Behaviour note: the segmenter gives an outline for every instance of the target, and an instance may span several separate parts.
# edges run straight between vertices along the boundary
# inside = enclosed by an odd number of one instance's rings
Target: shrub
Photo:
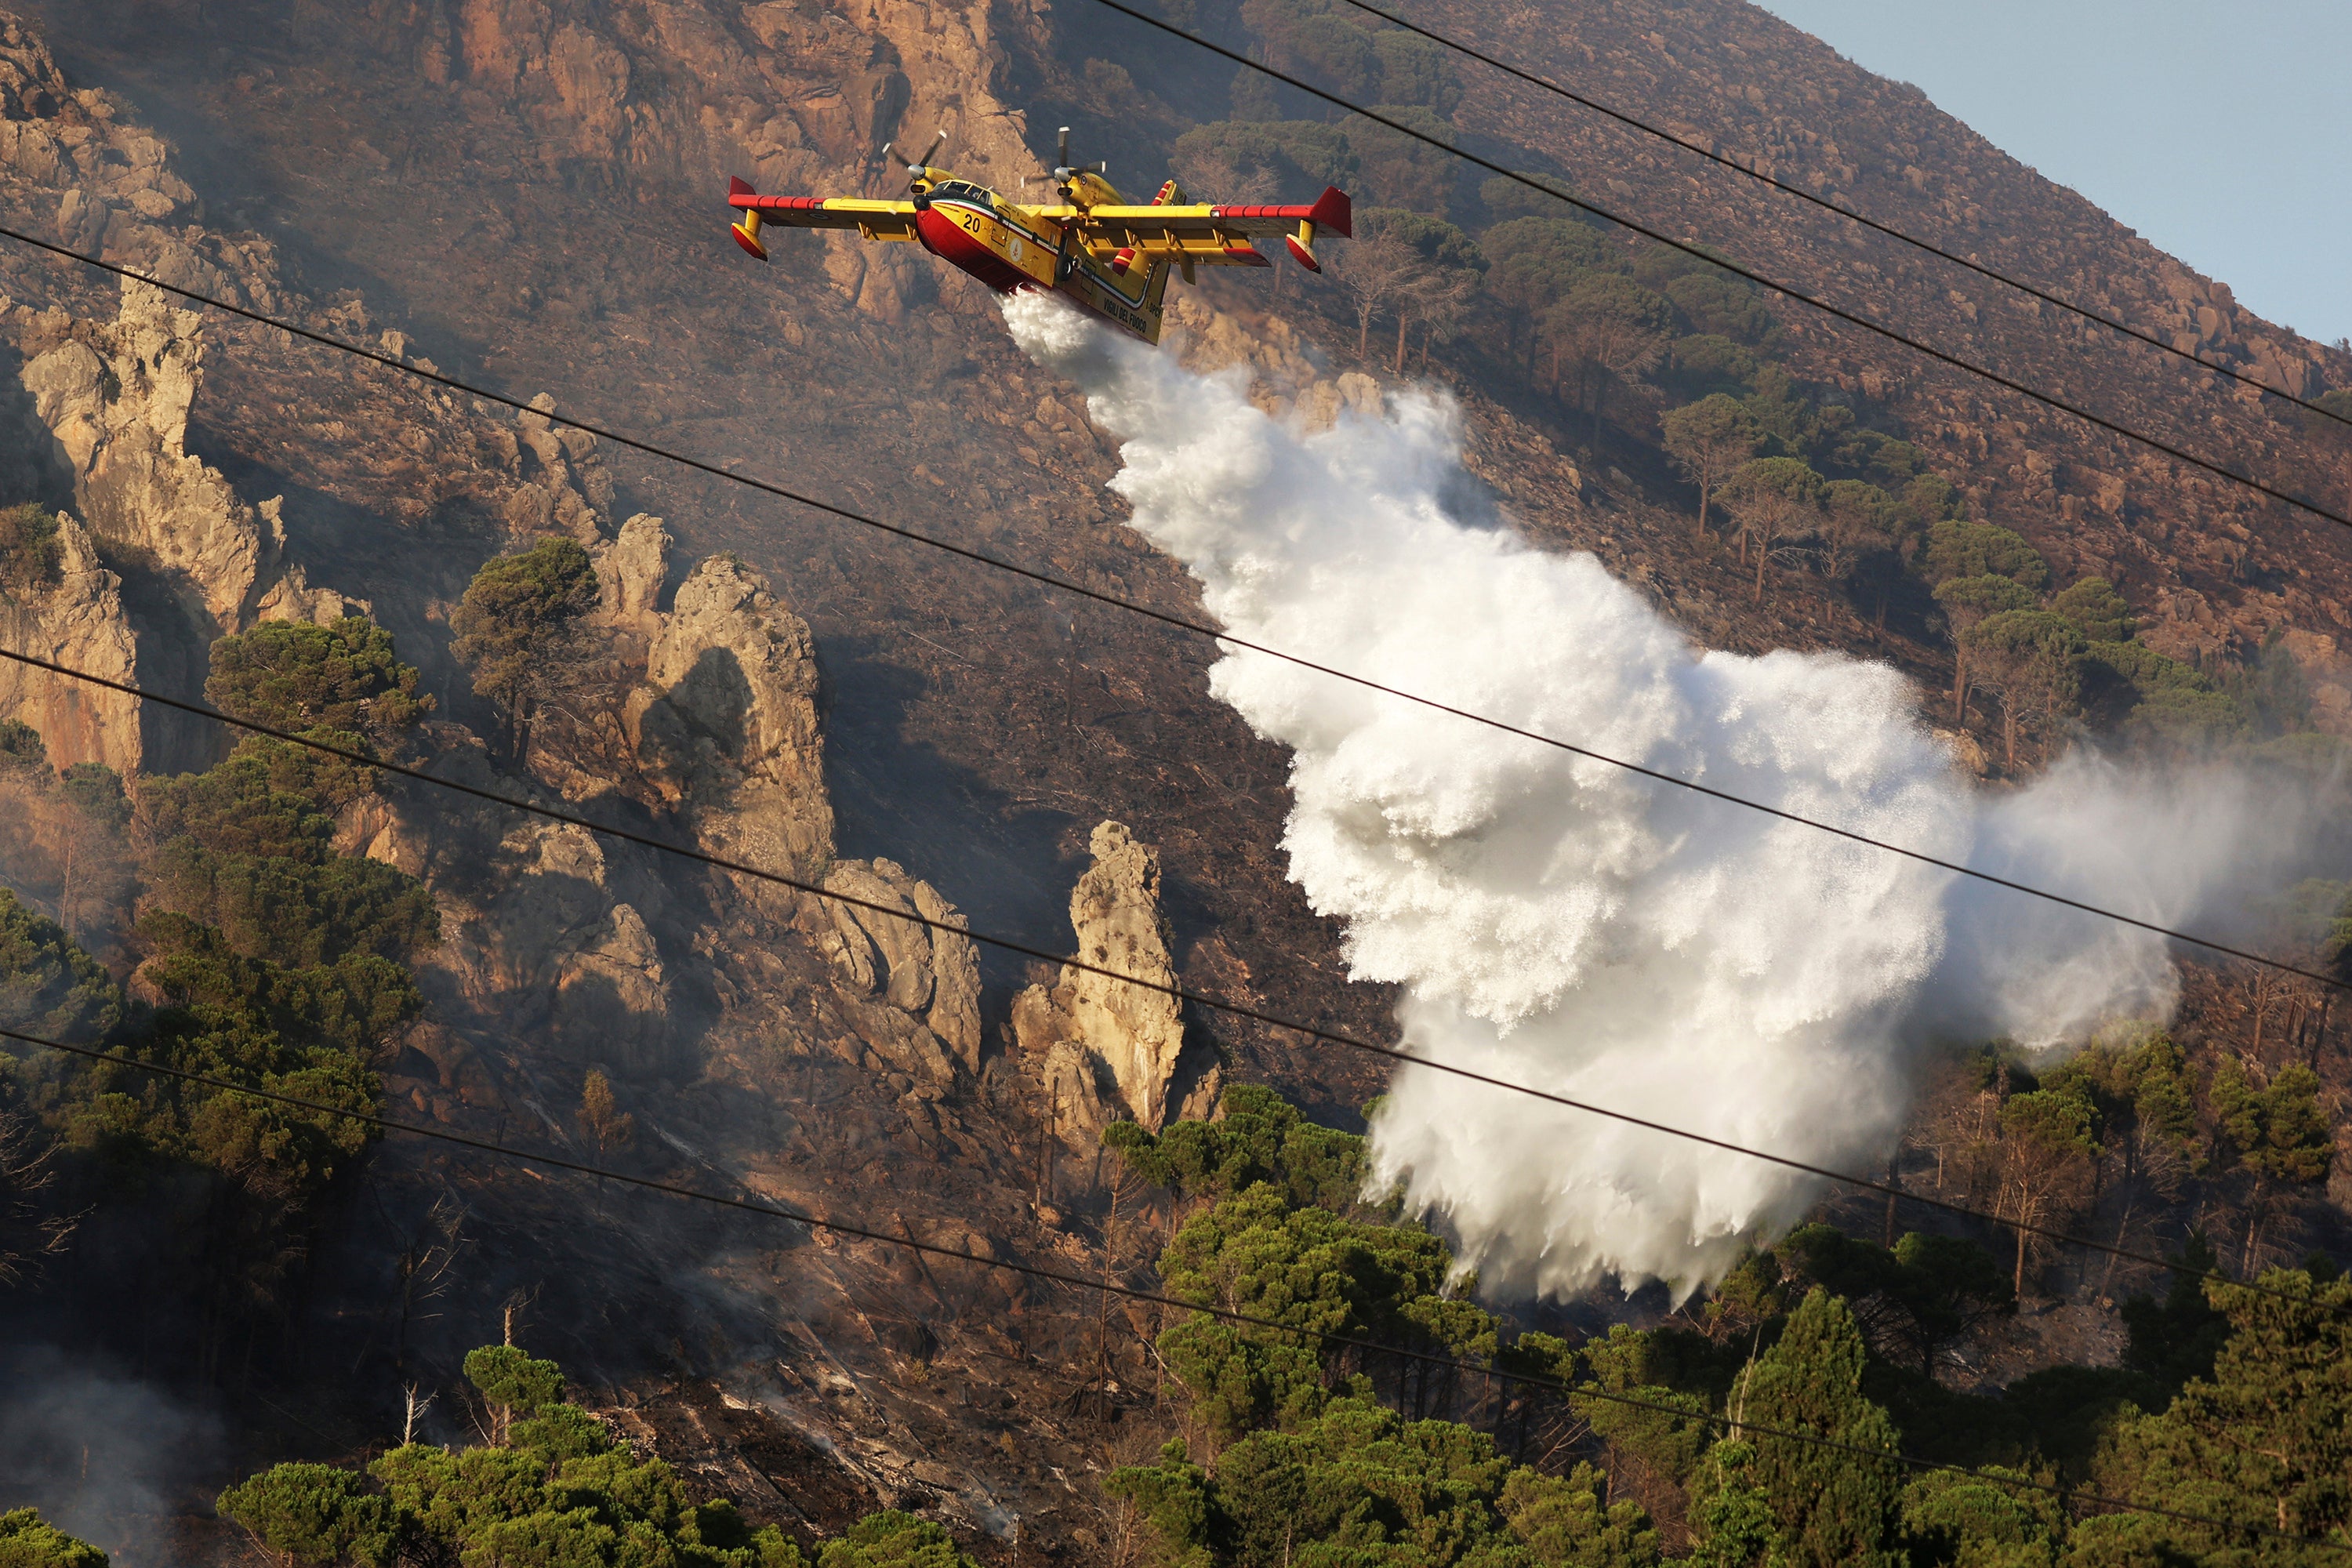
[[[544,662],[553,654],[564,633],[596,604],[598,591],[591,558],[583,548],[569,538],[553,538],[518,553],[495,557],[477,573],[451,619],[456,656],[474,671],[474,690],[520,716],[542,677]]]
[[[49,771],[45,742],[39,732],[29,725],[13,719],[0,721],[0,775],[17,774],[46,780]]]
[[[33,1508],[21,1508],[0,1512],[0,1568],[109,1568],[108,1554],[48,1525]]]
[[[56,513],[36,503],[23,503],[0,511],[0,586],[16,593],[41,592],[61,580],[61,550],[58,541],[59,527]]]
[[[67,934],[60,925],[23,904],[14,892],[0,887],[0,1024],[53,1037],[104,1037],[123,1017],[123,996],[105,969]]]
[[[417,694],[418,671],[395,658],[392,635],[363,616],[345,616],[331,626],[273,621],[218,640],[212,646],[205,699],[225,712],[278,729],[387,731],[415,722],[433,708],[433,698]]]

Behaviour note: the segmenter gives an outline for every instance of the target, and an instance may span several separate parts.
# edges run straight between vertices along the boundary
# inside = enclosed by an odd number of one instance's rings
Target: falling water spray
[[[1921,1040],[2000,1033],[2046,1048],[2105,1017],[2161,1014],[2175,999],[2162,941],[1248,651],[1229,649],[1210,670],[1212,692],[1292,754],[1288,868],[1314,909],[1341,921],[1352,975],[1401,985],[1400,1025],[1414,1054],[1821,1165],[1873,1169],[1901,1131]],[[1047,295],[1006,301],[1019,345],[1085,392],[1096,424],[1119,438],[1131,525],[1195,575],[1208,613],[1238,636],[1461,709],[1869,836],[2168,922],[2192,917],[2255,858],[2230,785],[2210,779],[2158,783],[2086,758],[1998,800],[1979,795],[1917,718],[1913,690],[1888,667],[1831,654],[1701,651],[1590,554],[1538,552],[1509,530],[1456,518],[1441,498],[1463,493],[1459,416],[1449,399],[1420,390],[1391,394],[1383,412],[1308,433],[1253,405],[1244,374],[1194,374],[1168,353],[1115,336]],[[1403,1068],[1372,1132],[1376,1183],[1402,1183],[1410,1208],[1441,1215],[1490,1289],[1572,1294],[1604,1278],[1696,1289],[1818,1200],[1820,1184],[1793,1172],[1412,1066]]]

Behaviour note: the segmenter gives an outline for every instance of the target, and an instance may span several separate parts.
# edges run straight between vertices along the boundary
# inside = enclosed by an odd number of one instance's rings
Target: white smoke
[[[1403,1037],[1415,1054],[1830,1167],[1867,1168],[1891,1147],[1908,1104],[1907,1040],[1929,1029],[2007,1034],[2041,1047],[2106,1016],[2168,1009],[2173,984],[2162,941],[1249,652],[1229,652],[1210,671],[1213,692],[1293,754],[1289,870],[1316,910],[1342,920],[1353,974],[1402,984]],[[1418,392],[1391,395],[1383,415],[1304,434],[1254,407],[1240,372],[1202,377],[1044,295],[1005,303],[1019,345],[1086,392],[1094,421],[1125,441],[1115,489],[1133,504],[1132,526],[1192,571],[1209,613],[1236,636],[1735,795],[2168,922],[2187,918],[2246,845],[2201,826],[2217,792],[2136,782],[2092,761],[2061,767],[2042,784],[1989,804],[1960,780],[1895,670],[1834,655],[1701,652],[1589,554],[1543,554],[1508,531],[1456,521],[1438,498],[1460,489],[1458,416],[1449,400]],[[1573,1294],[1605,1276],[1691,1289],[1719,1276],[1754,1238],[1795,1222],[1819,1195],[1818,1184],[1780,1168],[1422,1068],[1402,1069],[1372,1136],[1379,1181],[1402,1180],[1416,1210],[1441,1212],[1489,1287]]]

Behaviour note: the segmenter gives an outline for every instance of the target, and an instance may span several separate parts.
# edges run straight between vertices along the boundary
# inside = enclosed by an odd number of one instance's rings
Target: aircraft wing
[[[1096,205],[1084,210],[1081,232],[1087,249],[1100,258],[1124,251],[1139,259],[1215,265],[1265,265],[1251,242],[1260,237],[1283,235],[1293,239],[1292,248],[1311,265],[1311,240],[1317,229],[1349,237],[1351,231],[1350,198],[1335,188],[1328,188],[1314,205]],[[1056,219],[1076,215],[1074,208],[1045,209],[1038,216]]]
[[[764,222],[793,227],[856,229],[865,239],[909,242],[917,238],[916,208],[909,201],[761,195],[740,178],[730,180],[729,206],[742,215],[731,230],[740,247],[761,260],[768,259],[760,234]]]

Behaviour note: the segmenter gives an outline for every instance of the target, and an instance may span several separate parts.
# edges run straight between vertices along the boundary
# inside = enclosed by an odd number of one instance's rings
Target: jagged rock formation
[[[1167,1099],[1185,1045],[1181,1005],[1173,995],[1066,965],[1055,987],[1030,986],[1016,999],[1012,1017],[1016,1041],[1037,1063],[1058,1123],[1076,1139],[1099,1131],[1108,1117],[1125,1116],[1156,1131],[1171,1111]],[[1160,869],[1157,850],[1135,841],[1126,825],[1107,820],[1094,829],[1089,841],[1095,862],[1073,889],[1070,909],[1079,957],[1092,965],[1163,986],[1176,984],[1170,931],[1160,907]],[[1213,1099],[1213,1082],[1191,1100]],[[1181,1113],[1200,1115],[1204,1110],[1188,1101]]]
[[[878,990],[892,1005],[920,1017],[965,1072],[976,1074],[981,1068],[980,984],[975,946],[971,941],[940,926],[962,929],[967,921],[937,890],[888,859],[837,861],[823,880],[826,889],[881,908],[877,910],[815,900],[822,915],[803,917],[803,927],[813,931],[819,947],[858,994]],[[887,910],[921,918],[898,920]]]
[[[9,648],[128,684],[135,679],[137,647],[121,604],[121,579],[104,568],[86,531],[69,513],[58,514],[59,574],[56,584],[14,596],[0,592],[0,633]],[[137,701],[130,697],[11,663],[0,664],[0,716],[27,723],[42,734],[51,763],[60,768],[86,761],[103,763],[127,774],[137,772],[143,755]]]
[[[648,635],[660,630],[660,598],[666,582],[668,552],[674,542],[661,518],[638,512],[625,521],[614,539],[592,547],[600,588],[599,617],[608,625]]]
[[[766,579],[730,555],[707,559],[686,579],[651,646],[643,686],[631,695],[625,715],[630,745],[661,795],[682,809],[706,847],[730,858],[802,877],[819,876],[834,858],[833,815],[824,786],[814,647],[806,623],[775,596]],[[635,581],[646,581],[649,532],[643,526],[626,541]],[[631,580],[615,565],[615,584]]]
[[[360,606],[332,592],[310,589],[301,570],[286,562],[282,497],[251,505],[215,470],[185,449],[190,410],[200,384],[205,349],[200,317],[153,286],[125,279],[117,321],[60,342],[26,363],[21,375],[37,416],[71,478],[76,504],[103,548],[126,552],[161,573],[195,620],[225,633],[241,630],[257,618],[331,620]]]
[[[542,392],[532,398],[530,409],[517,415],[518,434],[501,442],[521,479],[505,504],[504,518],[509,531],[521,538],[555,530],[568,533],[591,547],[601,542],[600,522],[614,501],[614,486],[602,463],[594,437],[575,428],[555,426],[547,416],[557,410],[553,395]]]

